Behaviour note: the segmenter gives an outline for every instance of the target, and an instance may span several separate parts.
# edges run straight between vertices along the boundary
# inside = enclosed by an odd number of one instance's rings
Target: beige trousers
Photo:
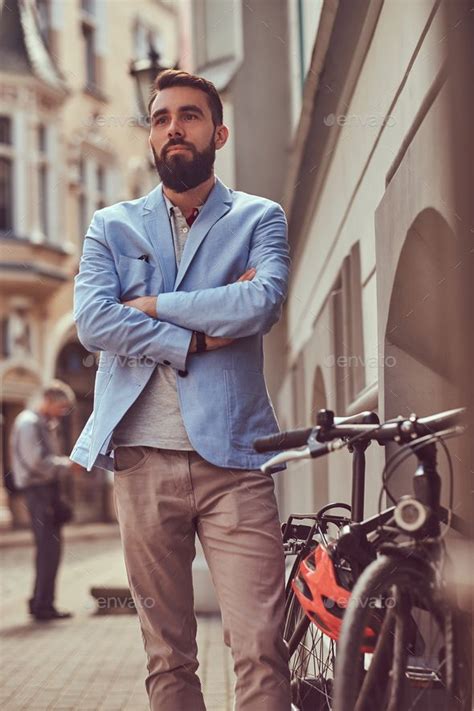
[[[148,660],[148,675],[145,683],[152,711],[206,711],[197,670],[196,618],[194,613],[191,566],[195,553],[195,533],[199,536],[215,587],[222,615],[225,642],[232,650],[236,677],[235,711],[289,711],[291,707],[287,650],[282,638],[284,607],[284,559],[273,478],[256,470],[232,470],[212,465],[195,452],[158,449],[147,447],[121,447],[116,450],[115,497],[130,588],[136,605]]]

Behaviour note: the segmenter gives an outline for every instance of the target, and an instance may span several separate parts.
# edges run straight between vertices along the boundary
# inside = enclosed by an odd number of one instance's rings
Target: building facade
[[[468,2],[326,1],[321,5],[288,2],[290,19],[295,12],[290,40],[289,57],[307,57],[301,102],[298,84],[292,81],[294,121],[283,199],[288,217],[293,264],[291,284],[279,350],[287,354],[277,398],[281,425],[288,428],[313,424],[318,408],[330,408],[340,416],[373,409],[384,419],[415,412],[424,415],[472,403],[471,379],[468,374],[473,351],[469,312],[473,302],[472,259],[472,199],[468,196],[474,139],[468,118],[472,113],[472,84],[469,69],[472,61],[473,21]],[[329,501],[350,502],[351,458],[343,451],[325,459],[293,466],[279,478],[281,517],[292,511],[315,510]],[[454,497],[455,510],[468,516],[472,458],[465,438],[452,445],[457,467]],[[375,511],[386,452],[373,444],[367,452],[366,508],[371,514]],[[395,480],[394,493],[409,493],[415,462],[412,458]],[[313,20],[313,36],[305,36],[300,27],[308,27],[308,12]]]
[[[14,417],[28,402],[34,390],[54,376],[69,382],[75,391],[79,402],[64,428],[64,449],[69,450],[91,411],[95,374],[95,356],[86,352],[77,339],[72,316],[73,276],[77,271],[83,238],[95,210],[111,203],[144,195],[156,184],[156,173],[150,161],[147,139],[149,130],[139,114],[134,80],[129,73],[130,63],[145,59],[151,45],[171,67],[178,59],[177,11],[172,3],[142,0],[133,4],[111,0],[36,0],[10,0],[1,4],[0,33],[0,255],[2,360],[0,366],[2,385],[2,462],[4,481],[9,485],[8,436]],[[106,477],[101,470],[71,478],[71,494],[75,504],[76,521],[99,520],[109,515]],[[3,488],[0,498],[3,523],[22,523],[26,519],[20,497]]]
[[[64,432],[67,449],[91,411],[96,359],[78,344],[72,318],[72,278],[77,269],[84,234],[95,208],[147,193],[158,181],[149,159],[147,128],[140,119],[128,63],[144,58],[151,44],[169,66],[177,65],[210,78],[220,91],[231,136],[225,150],[217,152],[216,173],[231,187],[280,201],[287,211],[292,259],[291,285],[282,320],[265,339],[267,380],[282,428],[313,424],[317,410],[326,406],[341,415],[374,408],[382,419],[414,411],[426,414],[472,401],[469,365],[472,358],[472,329],[467,328],[472,300],[472,201],[469,191],[472,148],[472,86],[469,71],[473,43],[473,14],[463,0],[150,0],[127,3],[110,0],[11,0],[2,6],[0,37],[0,225],[4,473],[8,471],[7,436],[12,421],[36,386],[54,375],[69,381],[78,395],[79,405]],[[315,509],[330,500],[350,500],[350,455],[339,453],[323,460],[293,466],[276,478],[282,519],[292,510]],[[82,520],[104,516],[102,471],[73,481]],[[375,510],[385,450],[373,446],[367,451],[367,511]],[[461,507],[468,500],[470,455],[460,443],[457,454],[463,464],[455,493]],[[407,472],[398,479],[400,491],[407,490]],[[8,519],[8,499],[4,491],[3,510]]]
[[[217,153],[216,172],[228,186],[280,200],[283,188],[290,115],[289,77],[287,73],[287,15],[286,0],[260,0],[255,4],[232,0],[142,0],[133,4],[109,0],[81,0],[65,3],[60,0],[22,0],[2,5],[1,28],[1,83],[3,100],[0,109],[2,172],[0,216],[2,303],[5,340],[1,370],[3,384],[3,469],[8,481],[9,463],[7,443],[11,424],[37,386],[56,375],[70,383],[78,396],[78,406],[64,429],[64,445],[67,452],[91,412],[96,360],[77,340],[72,315],[72,279],[77,270],[83,238],[95,209],[145,194],[158,182],[155,170],[151,165],[147,141],[148,129],[138,114],[134,83],[129,75],[129,64],[145,58],[151,45],[161,56],[162,64],[200,73],[215,82],[223,100],[225,121],[230,129],[230,139],[224,150]],[[107,514],[107,490],[104,472],[100,470],[74,477],[73,490],[77,520],[97,520]],[[21,498],[3,491],[3,520],[23,521]],[[267,345],[270,380],[274,371],[274,360],[284,361]],[[255,67],[266,82],[255,81]]]

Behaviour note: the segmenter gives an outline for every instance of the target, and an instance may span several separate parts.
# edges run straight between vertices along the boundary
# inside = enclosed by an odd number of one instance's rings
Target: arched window
[[[6,232],[7,232],[13,229],[12,209],[13,207],[13,187],[12,183],[13,177],[13,172],[12,159],[5,157],[0,157],[0,230]]]
[[[5,232],[13,230],[13,206],[14,202],[13,187],[13,159],[12,136],[12,126],[10,116],[0,116],[0,231]]]
[[[343,415],[365,386],[365,368],[363,334],[362,289],[359,242],[352,247],[349,255],[345,258],[339,275],[331,294],[332,318],[332,329],[334,336],[334,357],[336,396],[336,409],[338,415]]]

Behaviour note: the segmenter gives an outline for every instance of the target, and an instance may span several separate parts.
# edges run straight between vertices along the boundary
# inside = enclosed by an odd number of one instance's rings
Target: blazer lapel
[[[176,268],[176,259],[170,221],[162,191],[162,183],[153,189],[146,197],[143,208],[143,218],[146,235],[157,258],[163,275],[165,289],[168,293],[177,290],[201,244],[211,228],[230,209],[232,202],[231,191],[217,178],[216,183],[192,227],[185,245],[178,272]]]
[[[162,193],[162,185],[160,184],[149,193],[145,201],[143,209],[143,217],[146,234],[154,253],[158,260],[163,276],[164,284],[166,292],[172,292],[176,277],[176,261],[172,234],[169,217],[164,199]]]
[[[198,216],[193,224],[192,229],[188,235],[174,286],[174,292],[178,289],[192,261],[205,237],[216,222],[225,214],[229,211],[232,203],[231,191],[217,178],[214,186]]]

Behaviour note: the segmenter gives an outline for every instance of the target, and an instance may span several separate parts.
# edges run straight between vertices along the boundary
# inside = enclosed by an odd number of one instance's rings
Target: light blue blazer
[[[160,185],[140,199],[118,203],[95,212],[85,239],[80,269],[75,281],[74,317],[80,341],[88,351],[100,353],[94,396],[94,409],[71,454],[71,459],[90,470],[93,465],[113,470],[113,457],[110,446],[113,430],[147,384],[157,363],[169,365],[176,369],[179,400],[184,423],[190,442],[200,455],[215,465],[239,469],[259,467],[269,456],[254,453],[252,445],[253,438],[278,431],[278,423],[264,382],[262,337],[278,321],[287,292],[290,262],[285,215],[281,207],[272,201],[229,189],[218,179],[191,230],[177,271],[170,221]],[[231,345],[209,352],[187,355],[193,329],[213,336],[236,338]],[[119,302],[140,296],[158,294],[157,320]],[[250,267],[256,267],[256,275],[252,281],[236,283],[236,279]]]

